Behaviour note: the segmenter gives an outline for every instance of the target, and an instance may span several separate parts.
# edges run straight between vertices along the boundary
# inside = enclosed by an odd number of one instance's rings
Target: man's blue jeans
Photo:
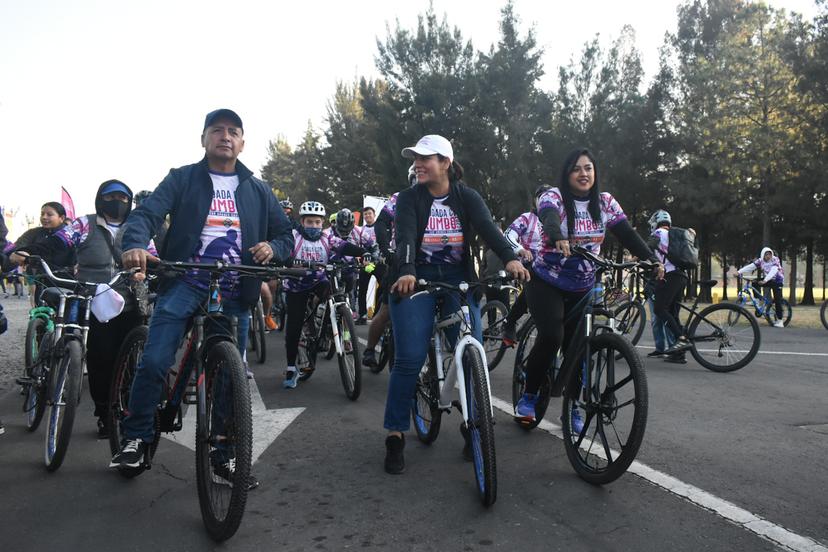
[[[654,311],[654,301],[651,296],[647,300],[648,307],[651,317],[651,324],[654,341],[655,350],[661,352],[672,346],[675,342],[676,338],[667,326],[667,324],[657,316]]]
[[[200,310],[207,298],[207,292],[177,280],[158,296],[149,325],[148,338],[134,375],[129,403],[129,415],[123,420],[123,435],[130,440],[138,438],[147,443],[154,441],[154,416],[168,371],[175,361],[175,356],[191,317]],[[238,321],[238,346],[241,353],[245,350],[249,325],[249,309],[236,299],[224,299],[221,304],[227,317],[236,316]],[[216,410],[221,410],[221,400],[224,394],[216,390]]]
[[[415,394],[416,382],[427,356],[433,330],[435,311],[440,301],[440,317],[448,316],[459,309],[459,299],[453,293],[440,296],[432,294],[424,294],[412,299],[391,297],[389,304],[394,333],[395,355],[393,370],[390,374],[384,421],[384,428],[390,431],[408,431],[410,427],[412,400]],[[453,284],[457,284],[465,279],[465,271],[460,265],[418,265],[416,278]],[[468,296],[474,336],[482,343],[482,332],[480,320],[480,308],[469,291]],[[456,341],[459,330],[456,326],[447,334],[452,343]]]

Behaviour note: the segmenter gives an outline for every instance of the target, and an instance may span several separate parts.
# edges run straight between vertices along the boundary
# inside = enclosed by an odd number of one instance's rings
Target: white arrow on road
[[[304,407],[267,410],[254,379],[249,380],[251,396],[253,431],[252,463],[256,462],[261,455],[286,428],[304,411]],[[164,438],[195,451],[196,408],[193,404],[187,411],[183,418],[183,426],[181,431],[163,434]]]

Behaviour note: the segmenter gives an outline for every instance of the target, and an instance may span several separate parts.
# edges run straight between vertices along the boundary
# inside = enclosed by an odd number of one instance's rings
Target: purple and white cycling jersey
[[[331,232],[323,232],[321,239],[314,241],[308,240],[297,231],[293,229],[294,247],[292,258],[296,261],[300,261],[320,263],[327,263],[331,258],[345,247],[346,242]],[[315,287],[318,283],[328,281],[324,270],[316,270],[311,275],[303,277],[299,280],[289,279],[284,280],[285,290],[289,292],[301,292]]]
[[[530,211],[522,214],[513,221],[504,234],[515,252],[522,248],[532,253],[533,257],[537,256],[543,240],[542,225],[536,214]]]
[[[569,235],[566,212],[561,194],[558,188],[551,188],[540,197],[538,208],[539,213],[548,208],[555,209],[561,220],[560,231],[564,238],[569,240],[570,248],[579,245],[598,255],[607,230],[627,219],[618,202],[608,193],[601,193],[600,201],[601,217],[600,221],[593,221],[588,210],[589,200],[574,200],[575,216],[573,235]],[[544,240],[533,264],[534,273],[545,281],[565,291],[584,291],[590,289],[594,282],[595,274],[595,266],[589,261],[577,256],[564,257],[554,244]]]

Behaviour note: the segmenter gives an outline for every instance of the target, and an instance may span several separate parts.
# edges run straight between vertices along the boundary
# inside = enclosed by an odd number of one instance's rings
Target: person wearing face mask
[[[365,249],[349,242],[339,236],[336,231],[322,232],[326,213],[325,207],[317,201],[307,201],[300,206],[300,229],[293,230],[294,246],[292,257],[294,264],[311,263],[327,263],[333,256],[360,256],[366,253]],[[287,365],[283,388],[292,389],[297,387],[300,374],[296,366],[299,341],[309,296],[315,295],[318,301],[326,300],[330,292],[330,284],[324,270],[317,270],[299,280],[288,280],[284,282],[287,315],[285,333]]]
[[[133,191],[121,181],[112,179],[104,182],[99,186],[95,201],[95,213],[79,217],[74,221],[40,242],[18,248],[17,253],[24,255],[39,255],[48,261],[72,252],[76,257],[75,278],[81,281],[107,283],[121,267],[121,228],[131,210]],[[98,439],[108,438],[108,399],[112,375],[118,350],[127,333],[142,322],[134,296],[126,282],[114,287],[126,299],[123,313],[105,323],[101,322],[92,314],[87,342],[87,366],[90,394],[95,405],[94,415],[98,418]],[[150,242],[149,246],[154,252],[154,246]]]

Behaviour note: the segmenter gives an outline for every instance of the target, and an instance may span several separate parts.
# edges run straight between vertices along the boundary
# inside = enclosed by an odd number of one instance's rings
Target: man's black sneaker
[[[378,364],[376,360],[375,353],[374,349],[367,348],[363,351],[362,358],[362,365],[372,368],[377,368]]]
[[[141,466],[146,448],[147,444],[140,439],[127,439],[121,450],[114,455],[109,465],[110,468],[137,468]]]
[[[212,479],[214,483],[227,486],[231,488],[233,487],[233,478],[235,471],[235,459],[232,459],[220,465],[213,466],[213,475]],[[251,472],[248,477],[248,485],[247,490],[251,490],[256,488],[260,485],[258,481]]]
[[[672,355],[683,352],[692,347],[692,343],[689,342],[686,337],[682,336],[671,346],[667,348],[664,352],[667,355]]]
[[[675,354],[669,355],[664,355],[664,361],[667,362],[679,364],[687,364],[687,361],[683,352]]]
[[[661,357],[664,355],[664,351],[663,351],[656,350],[652,351],[646,355],[649,358],[654,358]]]
[[[109,425],[105,417],[99,417],[97,421],[97,437],[99,440],[108,439],[109,437]]]
[[[467,461],[473,461],[473,455],[470,438],[470,434],[467,428],[465,423],[460,423],[460,432],[463,437],[464,441],[464,446],[462,452],[463,458]]]
[[[402,474],[405,470],[405,464],[403,451],[405,444],[404,434],[399,436],[389,435],[385,441],[386,448],[385,467],[385,471],[390,474]]]

